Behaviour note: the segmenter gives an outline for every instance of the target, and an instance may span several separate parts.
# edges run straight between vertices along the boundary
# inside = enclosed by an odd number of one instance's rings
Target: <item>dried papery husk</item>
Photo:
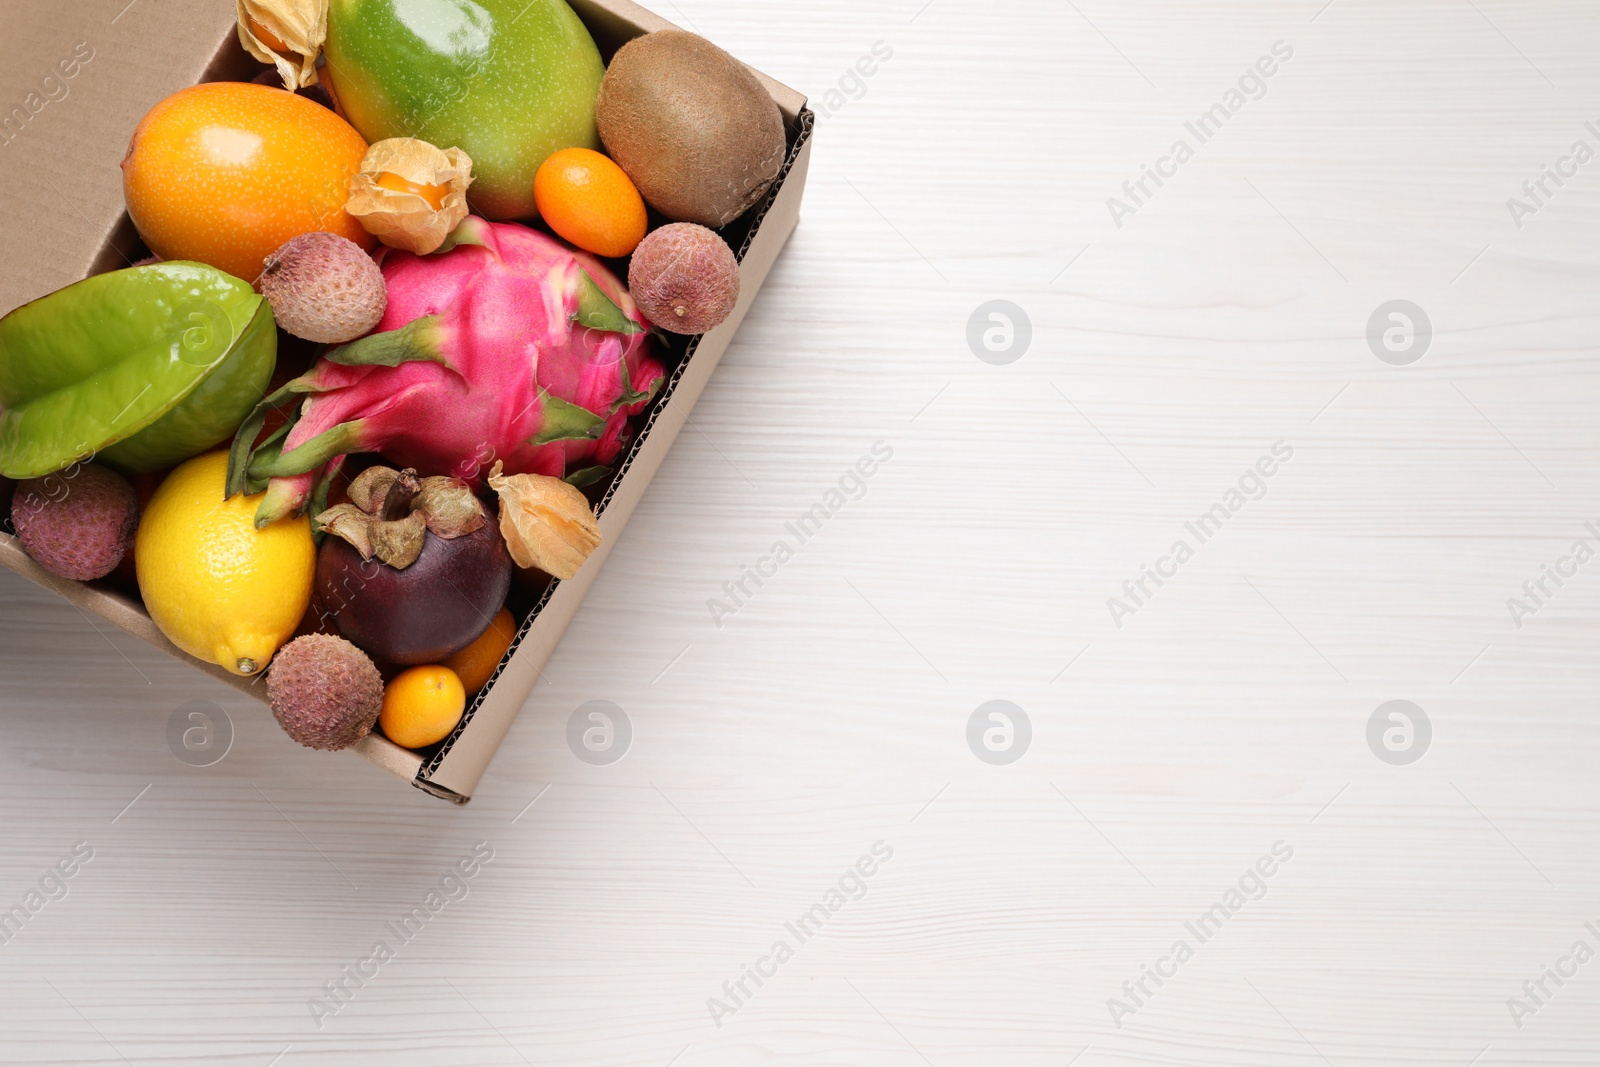
[[[348,491],[348,495],[352,503],[361,510],[371,515],[377,514],[384,502],[390,489],[400,472],[383,466],[372,466],[359,473],[351,482]]]
[[[589,501],[580,490],[558,478],[531,474],[502,476],[503,464],[497,462],[487,481],[500,499],[500,529],[512,558],[519,567],[540,569],[559,579],[571,578],[602,541],[601,532]]]
[[[419,512],[413,512],[402,518],[387,521],[383,520],[371,521],[367,531],[371,541],[374,556],[384,563],[399,570],[407,569],[419,558],[424,546],[427,530],[424,518]]]
[[[373,557],[373,548],[369,532],[373,520],[371,516],[353,504],[337,504],[314,518],[316,528],[339,537],[357,550],[365,561]]]
[[[443,476],[433,476],[422,479],[421,488],[413,504],[414,510],[423,515],[428,530],[443,539],[454,539],[474,532],[485,525],[486,513],[482,504],[468,486],[459,479]]]
[[[388,246],[426,255],[438,249],[468,213],[466,193],[472,182],[472,159],[458,147],[441,149],[425,141],[409,138],[391,138],[373,143],[368,150],[359,172],[351,177],[346,211],[358,220],[367,231]]]
[[[316,64],[327,34],[329,0],[236,0],[237,27],[240,44],[256,59],[275,66],[288,91],[318,83]]]

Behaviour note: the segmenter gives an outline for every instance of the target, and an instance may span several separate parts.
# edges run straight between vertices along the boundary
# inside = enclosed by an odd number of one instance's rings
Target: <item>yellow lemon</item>
[[[138,582],[148,613],[168,639],[185,652],[241,675],[258,674],[295,630],[310,604],[317,555],[308,517],[284,518],[258,531],[253,522],[261,494],[224,500],[228,455],[214,451],[184,463],[162,482],[141,518],[134,549]]]

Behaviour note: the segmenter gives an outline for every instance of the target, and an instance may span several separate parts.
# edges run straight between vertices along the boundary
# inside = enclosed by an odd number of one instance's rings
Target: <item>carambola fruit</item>
[[[129,268],[94,276],[18,308],[0,320],[0,474],[19,480],[50,474],[92,457],[128,474],[166,469],[226,440],[258,402],[272,375],[276,356],[276,332],[270,308],[248,283],[200,263],[176,261]]]

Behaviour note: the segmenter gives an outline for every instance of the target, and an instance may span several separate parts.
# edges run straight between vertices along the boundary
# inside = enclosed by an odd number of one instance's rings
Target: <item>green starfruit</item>
[[[276,331],[269,305],[248,283],[201,263],[172,261],[93,276],[18,308],[0,320],[0,475],[16,479],[39,477],[92,457],[130,474],[164,469],[227,440],[264,394],[276,363]]]

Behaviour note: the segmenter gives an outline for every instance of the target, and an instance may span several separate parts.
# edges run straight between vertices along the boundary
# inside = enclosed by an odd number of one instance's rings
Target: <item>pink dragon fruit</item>
[[[468,217],[439,252],[424,256],[388,249],[380,260],[388,291],[388,306],[373,334],[329,352],[307,373],[265,399],[235,438],[227,492],[268,490],[255,517],[258,527],[304,508],[346,453],[381,453],[390,463],[428,474],[451,474],[477,486],[497,460],[508,474],[533,473],[566,478],[580,485],[603,475],[626,444],[629,417],[640,412],[665,377],[662,366],[646,352],[646,324],[623,285],[595,259],[528,227]],[[307,396],[297,421],[253,448],[267,411],[303,393]]]

